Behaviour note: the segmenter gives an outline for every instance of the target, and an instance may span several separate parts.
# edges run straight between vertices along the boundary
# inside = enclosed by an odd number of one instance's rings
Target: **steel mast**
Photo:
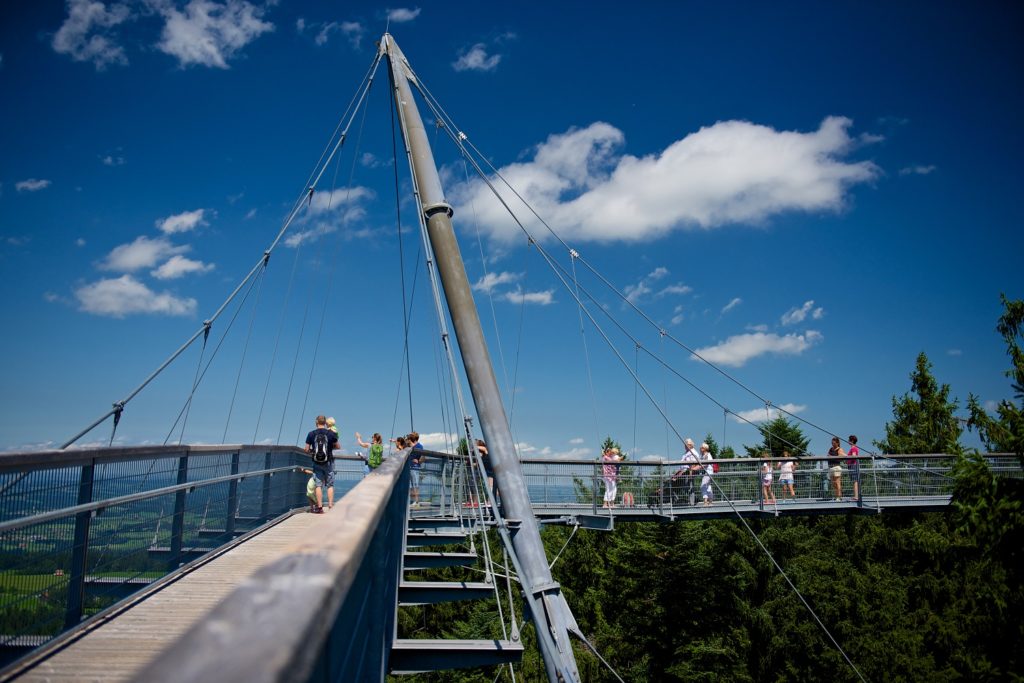
[[[452,207],[446,202],[428,138],[409,83],[416,83],[415,74],[391,35],[385,32],[378,50],[387,56],[393,78],[394,96],[409,153],[411,170],[418,189],[420,206],[444,291],[473,399],[486,443],[506,518],[519,524],[513,533],[504,522],[498,529],[504,540],[510,543],[520,582],[535,625],[549,680],[576,683],[580,679],[568,634],[572,632],[579,635],[579,629],[557,583],[553,581],[506,415],[463,262],[451,223]]]

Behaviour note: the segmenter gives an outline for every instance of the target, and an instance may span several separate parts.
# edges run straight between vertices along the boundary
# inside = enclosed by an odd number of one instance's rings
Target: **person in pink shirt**
[[[621,457],[618,449],[613,447],[605,450],[602,456],[602,475],[605,486],[605,490],[602,508],[613,508],[617,492],[617,479],[618,475],[616,463],[621,462]]]

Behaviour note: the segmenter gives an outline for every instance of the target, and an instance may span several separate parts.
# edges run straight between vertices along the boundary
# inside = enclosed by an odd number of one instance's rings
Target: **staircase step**
[[[472,553],[432,552],[405,552],[403,568],[407,570],[412,569],[421,569],[450,567],[476,564],[478,557]]]
[[[410,531],[431,529],[436,530],[441,529],[460,530],[468,524],[463,520],[460,526],[460,519],[448,517],[423,517],[421,518],[409,518],[408,523],[408,528]]]
[[[524,648],[521,641],[484,640],[407,639],[394,640],[389,660],[390,674],[401,675],[458,668],[474,668],[520,662],[522,658]]]
[[[398,595],[398,606],[412,606],[466,600],[488,599],[494,596],[494,584],[479,582],[443,582],[421,581],[402,581],[399,586]]]
[[[409,532],[406,536],[406,547],[416,547],[459,544],[466,542],[468,534],[463,532]]]

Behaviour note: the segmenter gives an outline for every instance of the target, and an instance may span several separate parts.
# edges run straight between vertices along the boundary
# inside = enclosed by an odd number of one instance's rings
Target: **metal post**
[[[85,580],[87,568],[88,546],[92,515],[92,511],[79,513],[75,517],[75,523],[69,581],[67,588],[67,599],[64,628],[67,629],[75,626],[80,622],[83,610]],[[78,497],[77,501],[79,505],[92,503],[95,460],[81,468]]]
[[[506,518],[518,520],[520,526],[511,541],[523,572],[519,575],[536,627],[549,680],[580,681],[568,634],[570,629],[579,631],[558,584],[553,581],[519,461],[457,241],[451,223],[452,209],[446,202],[425,129],[408,81],[415,78],[406,59],[390,35],[384,34],[380,50],[387,54],[394,79],[394,96],[410,151],[412,171],[419,190],[419,198],[430,243],[437,260],[437,265],[473,399],[484,435]]]
[[[267,474],[263,476],[260,515],[261,521],[267,521],[270,517],[269,509],[271,492],[271,474]],[[269,470],[272,466],[272,461],[271,452],[266,452],[264,462],[264,469]]]
[[[238,479],[232,479],[229,484],[229,488],[225,520],[225,537],[229,540],[233,538],[236,526],[236,512],[238,504]],[[231,467],[231,474],[236,475],[239,473],[240,455],[237,451],[232,454]]]
[[[175,502],[172,520],[172,529],[170,545],[170,554],[169,567],[173,569],[180,565],[182,558],[185,502],[188,492],[185,488],[175,493]],[[177,484],[181,485],[187,483],[188,469],[188,454],[179,457],[177,479]]]

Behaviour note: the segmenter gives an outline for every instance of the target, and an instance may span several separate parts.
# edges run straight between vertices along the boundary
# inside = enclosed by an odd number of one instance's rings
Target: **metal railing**
[[[230,445],[91,449],[0,454],[0,665],[10,661],[178,569],[183,564],[219,548],[240,535],[305,504],[305,475],[299,469],[309,466],[309,456],[296,447]],[[355,457],[337,459],[336,494],[339,498],[362,478],[362,463]]]

